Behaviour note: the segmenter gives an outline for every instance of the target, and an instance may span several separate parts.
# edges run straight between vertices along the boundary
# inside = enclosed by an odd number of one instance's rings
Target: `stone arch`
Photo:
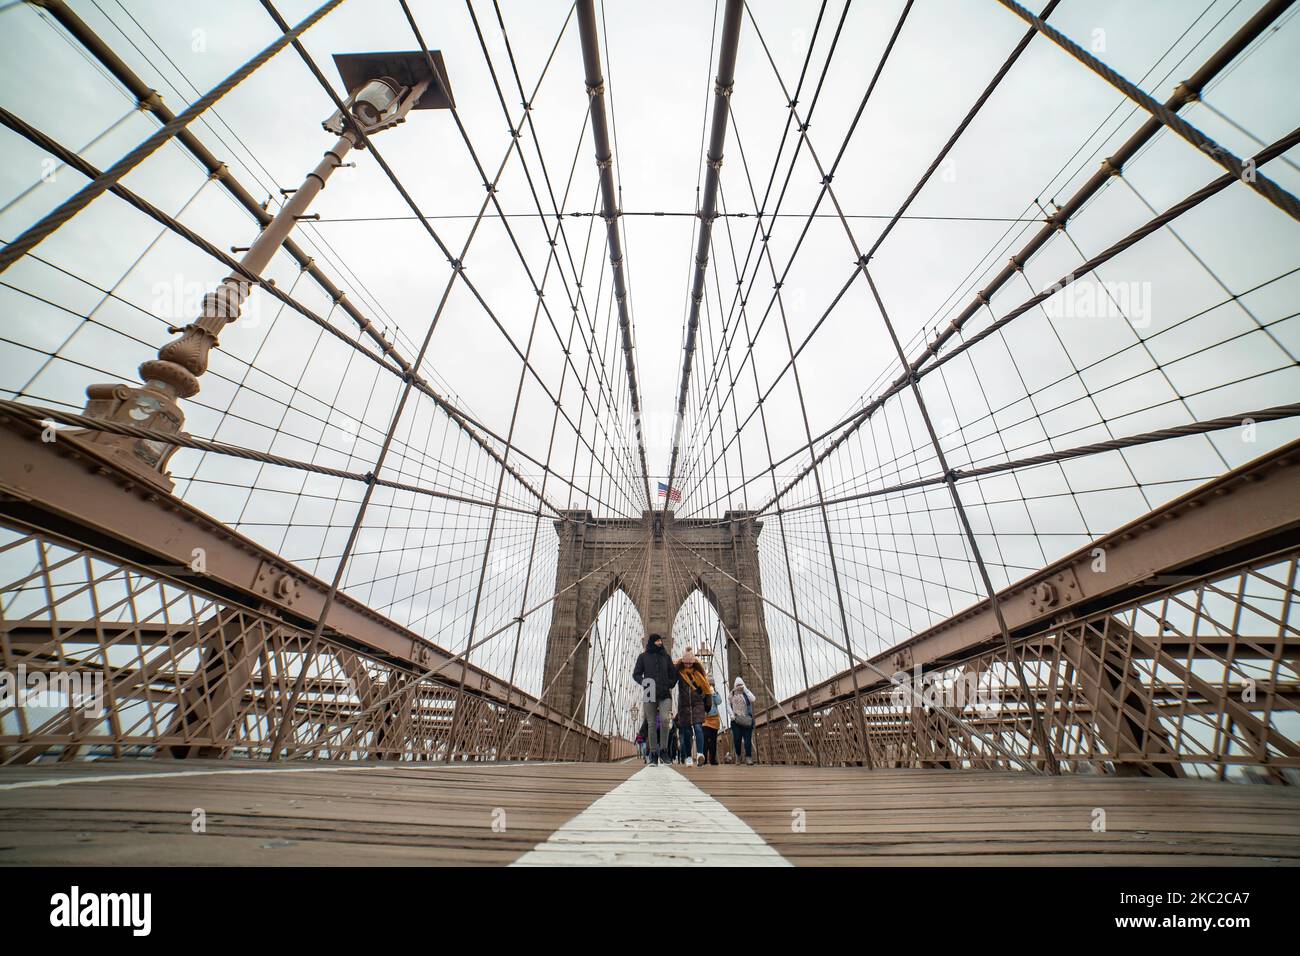
[[[616,593],[622,592],[633,606],[644,629],[645,625],[645,613],[637,599],[628,587],[622,574],[607,574],[597,576],[596,586],[600,589],[590,597],[585,605],[580,604],[579,610],[580,634],[585,633],[587,627],[598,618],[605,606]]]
[[[630,645],[640,649],[645,643],[644,619],[630,591],[618,577],[611,579],[591,603],[580,611],[577,625],[581,634],[591,633],[589,639],[581,644],[574,656],[572,682],[573,716],[594,726],[601,720],[611,720],[616,725],[619,719],[618,715],[629,702],[618,680],[606,681],[622,674],[619,662],[626,661]]]
[[[681,607],[691,593],[699,589],[716,610],[726,632],[727,674],[742,675],[763,706],[771,704],[772,664],[761,596],[757,542],[761,524],[748,512],[727,512],[721,520],[676,519],[673,513],[644,512],[641,519],[595,520],[590,511],[567,511],[555,524],[559,550],[556,574],[556,591],[542,677],[546,703],[566,714],[575,714],[585,700],[589,642],[583,638],[605,604],[618,589],[627,594],[641,619],[645,633],[660,633],[671,643],[672,626]]]
[[[669,629],[675,632],[693,596],[699,594],[714,614],[706,620],[706,632],[695,637],[694,650],[698,656],[705,647],[711,647],[716,654],[708,675],[709,679],[717,685],[715,689],[721,690],[730,668],[728,653],[737,625],[737,613],[733,602],[728,601],[729,593],[725,591],[721,593],[701,576],[696,576],[683,595],[673,615]],[[674,632],[674,647],[677,654],[683,653],[685,648],[680,645]],[[721,626],[720,631],[713,632],[714,617]]]
[[[697,592],[701,594],[711,606],[722,623],[724,632],[724,643],[727,635],[734,634],[739,625],[738,614],[733,595],[726,589],[719,589],[719,582],[715,579],[721,576],[714,573],[715,580],[710,582],[705,574],[696,574],[682,592],[669,618],[669,632],[675,629],[677,620],[690,597]],[[680,653],[682,649],[674,647],[674,653]]]

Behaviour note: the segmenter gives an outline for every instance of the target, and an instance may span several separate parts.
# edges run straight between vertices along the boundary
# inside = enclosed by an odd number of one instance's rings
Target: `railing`
[[[274,608],[247,606],[203,588],[170,569],[138,565],[17,522],[4,522],[0,530],[0,763],[26,763],[34,760],[142,756],[267,758],[282,723],[289,724],[282,740],[288,756],[324,760],[608,760],[608,742],[448,682],[431,679],[415,666],[359,649],[331,631],[312,647],[312,633],[281,620]]]
[[[1296,589],[1300,545],[1200,577],[1189,576],[1136,600],[1075,618],[1064,616],[1015,642],[928,670],[902,673],[862,688],[859,697],[866,737],[863,745],[852,697],[821,707],[799,709],[799,696],[763,716],[755,730],[755,759],[768,763],[1003,769],[1050,766],[1030,721],[1030,704],[1037,707],[1053,758],[1062,771],[1300,783],[1300,590]],[[1028,697],[1014,675],[1013,660],[1021,662],[1028,687]],[[944,716],[939,707],[960,718],[959,722]]]

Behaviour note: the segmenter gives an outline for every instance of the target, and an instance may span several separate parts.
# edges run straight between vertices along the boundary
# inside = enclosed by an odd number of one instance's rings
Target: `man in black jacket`
[[[647,731],[647,744],[651,765],[669,764],[668,743],[671,727],[672,691],[677,681],[676,670],[664,646],[661,634],[651,634],[648,638],[645,651],[638,656],[633,673],[633,679],[641,688]]]

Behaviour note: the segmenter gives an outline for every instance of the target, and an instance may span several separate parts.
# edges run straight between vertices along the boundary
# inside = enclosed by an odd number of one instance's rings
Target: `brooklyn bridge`
[[[1300,864],[1300,189],[1296,10],[1290,0],[1119,5],[737,0],[663,4],[266,0],[236,4],[31,0],[0,5],[0,863],[9,864],[564,864]],[[680,677],[662,709],[633,669],[658,634]]]

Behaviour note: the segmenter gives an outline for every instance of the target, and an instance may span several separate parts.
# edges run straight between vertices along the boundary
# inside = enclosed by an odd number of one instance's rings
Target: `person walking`
[[[646,650],[638,656],[633,672],[633,679],[641,688],[645,719],[647,724],[647,748],[650,752],[650,766],[669,763],[667,735],[670,731],[670,717],[672,705],[672,692],[677,680],[676,671],[659,634],[650,634],[647,640]]]
[[[747,765],[753,765],[753,751],[752,738],[754,723],[752,705],[756,697],[745,685],[742,677],[737,676],[734,681],[730,702],[732,717],[731,725],[736,762],[740,763],[743,743]]]
[[[635,737],[635,741],[639,757],[644,761],[648,762],[647,730],[648,726],[648,721],[643,718]]]
[[[696,658],[691,648],[687,648],[682,658],[676,665],[678,677],[678,711],[680,726],[682,756],[687,766],[694,766],[694,759],[691,754],[692,739],[701,759],[704,759],[705,739],[703,724],[713,692],[704,668]]]
[[[718,705],[721,699],[719,695],[711,690],[708,702],[709,706],[703,721],[704,749],[701,756],[701,765],[706,761],[711,765],[718,765],[717,742],[720,729],[720,710]]]

